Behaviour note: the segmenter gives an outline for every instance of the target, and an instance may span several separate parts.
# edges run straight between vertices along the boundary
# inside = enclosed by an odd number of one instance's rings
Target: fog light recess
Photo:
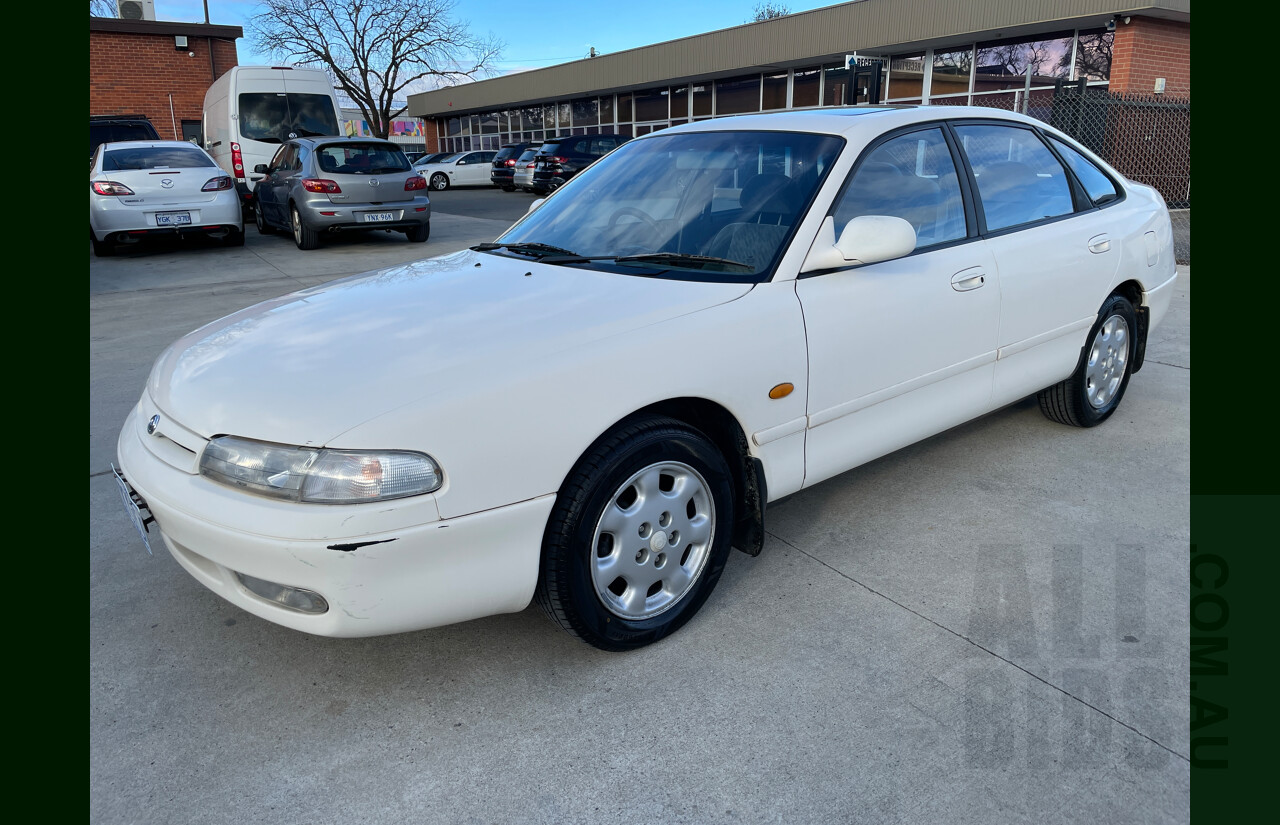
[[[264,580],[241,573],[236,572],[237,579],[247,590],[264,599],[287,609],[306,614],[321,614],[327,612],[329,607],[324,597],[314,591],[293,587]]]

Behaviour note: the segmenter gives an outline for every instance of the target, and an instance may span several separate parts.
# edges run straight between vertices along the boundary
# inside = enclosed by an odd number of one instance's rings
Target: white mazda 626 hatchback
[[[616,651],[648,644],[684,626],[711,594],[733,548],[759,553],[767,503],[1031,394],[1054,421],[1088,428],[1110,417],[1142,363],[1147,337],[1166,313],[1175,278],[1171,225],[1160,194],[1123,177],[1080,144],[1042,122],[986,108],[858,108],[725,118],[668,129],[626,143],[581,173],[494,241],[462,252],[357,276],[271,300],[194,331],[161,354],[118,440],[120,487],[133,520],[203,584],[250,613],[295,629],[328,636],[384,635],[524,609],[535,598],[557,624],[592,645]]]

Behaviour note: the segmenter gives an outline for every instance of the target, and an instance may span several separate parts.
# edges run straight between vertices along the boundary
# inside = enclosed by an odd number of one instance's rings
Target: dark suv
[[[114,115],[94,116],[90,115],[90,158],[101,143],[143,140],[159,140],[158,133],[147,117],[140,115]]]
[[[553,191],[593,162],[628,140],[627,136],[615,134],[600,134],[596,135],[565,136],[546,140],[539,150],[533,177],[532,189],[541,194]]]
[[[492,163],[491,178],[493,185],[501,188],[505,191],[514,191],[516,187],[513,182],[514,173],[517,159],[529,147],[529,143],[512,143],[501,146]]]

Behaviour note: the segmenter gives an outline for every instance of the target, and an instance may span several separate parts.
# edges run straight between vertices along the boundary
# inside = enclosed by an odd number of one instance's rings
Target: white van
[[[340,111],[331,81],[325,72],[318,69],[284,66],[235,66],[217,79],[206,93],[203,110],[203,131],[206,148],[220,166],[232,176],[243,199],[249,200],[253,182],[261,178],[251,172],[257,164],[268,164],[283,142],[295,137],[341,135]]]

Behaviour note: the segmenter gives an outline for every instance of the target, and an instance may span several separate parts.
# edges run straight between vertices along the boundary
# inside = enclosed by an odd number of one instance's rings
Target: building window
[[[930,97],[957,94],[968,95],[973,68],[973,48],[969,48],[945,51],[935,51],[932,62],[932,76],[929,93]]]
[[[765,75],[763,79],[762,110],[786,109],[787,105],[787,94],[788,76],[786,72],[775,74]]]
[[[1114,34],[1103,29],[1079,31],[1074,79],[1086,78],[1090,81],[1108,81],[1111,69]]]
[[[1028,38],[978,45],[974,86],[974,92],[1002,91],[1025,88],[1027,71],[1031,71],[1031,86],[1052,86],[1058,79],[1067,80],[1071,76],[1074,32],[1066,32],[1032,39]],[[934,81],[936,87],[938,71],[935,67]]]
[[[848,97],[849,71],[842,65],[823,66],[823,106],[839,106],[851,102]]]
[[[670,94],[671,106],[671,119],[688,118],[688,109],[689,91],[687,86],[673,87]]]
[[[794,71],[792,107],[797,108],[809,107],[819,105],[820,99],[821,77],[821,70],[818,66],[813,68],[798,69]]]
[[[708,83],[707,83],[692,86],[693,106],[693,113],[696,118],[698,116],[707,117],[711,116],[713,112],[713,98],[712,85]]]
[[[886,100],[920,102],[923,92],[924,71],[925,67],[924,52],[894,56],[890,59]]]
[[[542,106],[531,106],[520,109],[521,115],[521,127],[524,131],[537,130],[542,128]]]
[[[599,98],[600,123],[605,126],[612,127],[614,120],[614,99],[613,95],[606,95]]]
[[[716,81],[715,90],[716,100],[715,115],[723,115],[756,112],[760,110],[761,75],[748,76]]]
[[[629,123],[633,121],[633,103],[631,93],[617,95],[617,114],[616,119],[619,124],[625,123]]]
[[[585,98],[572,101],[572,108],[573,126],[597,125],[599,121],[599,105],[596,98]]]
[[[635,118],[637,122],[661,120],[665,121],[669,119],[668,99],[667,89],[663,88],[637,92],[633,95],[635,110]]]

